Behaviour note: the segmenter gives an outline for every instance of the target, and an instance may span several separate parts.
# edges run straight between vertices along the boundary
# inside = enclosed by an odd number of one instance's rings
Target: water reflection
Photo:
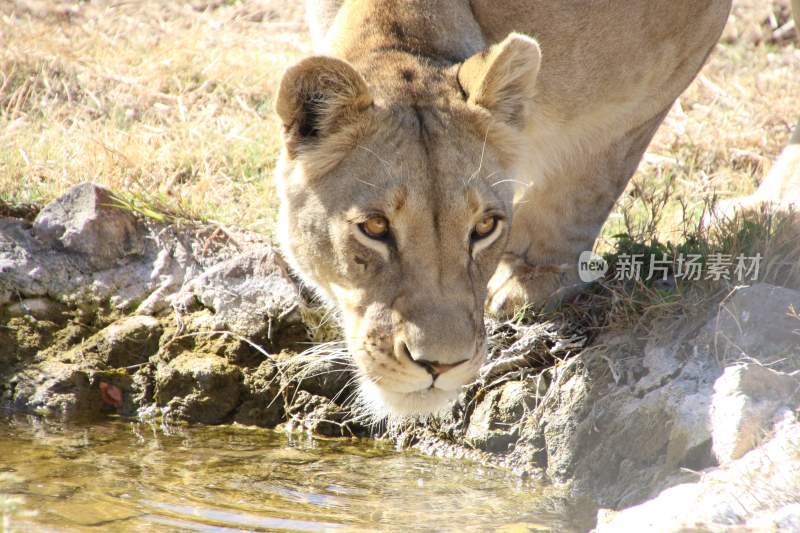
[[[108,420],[87,425],[65,424],[30,416],[0,417],[0,497],[0,508],[13,530],[91,531],[112,529],[119,532],[186,531],[470,531],[501,530],[509,531],[570,530],[581,524],[567,510],[564,503],[507,474],[462,461],[434,459],[411,453],[398,453],[389,445],[367,440],[320,440],[257,429],[236,427],[171,427],[139,422]],[[24,503],[8,504],[11,498],[24,499]]]

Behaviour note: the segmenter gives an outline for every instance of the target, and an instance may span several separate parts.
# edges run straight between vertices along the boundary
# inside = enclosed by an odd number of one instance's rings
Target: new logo
[[[593,282],[601,278],[605,275],[609,268],[607,261],[602,256],[598,255],[591,251],[585,251],[580,254],[578,264],[578,272],[580,280],[587,283]]]

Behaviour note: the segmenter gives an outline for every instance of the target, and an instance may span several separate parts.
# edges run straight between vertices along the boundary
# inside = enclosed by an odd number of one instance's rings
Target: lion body
[[[591,249],[601,227],[636,168],[650,140],[677,97],[695,77],[721,34],[730,10],[731,0],[558,0],[308,0],[308,19],[318,56],[287,71],[276,106],[286,132],[286,147],[279,174],[282,200],[281,239],[294,268],[341,309],[349,344],[373,402],[390,414],[425,412],[474,376],[486,350],[482,324],[484,301],[495,311],[559,296],[571,284],[579,252]],[[375,211],[392,226],[391,240],[381,242],[364,236],[359,224]],[[467,231],[482,216],[496,217],[497,227],[489,240],[480,241]],[[439,375],[432,368],[453,368]]]

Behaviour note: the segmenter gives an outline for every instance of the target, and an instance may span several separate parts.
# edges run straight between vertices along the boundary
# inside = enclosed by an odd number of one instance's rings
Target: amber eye
[[[375,239],[383,239],[387,237],[389,232],[389,223],[387,219],[381,216],[372,216],[363,223],[359,225],[362,231],[369,237]]]
[[[475,226],[472,235],[473,240],[478,240],[487,237],[493,233],[497,225],[498,219],[496,216],[491,215],[484,218]]]

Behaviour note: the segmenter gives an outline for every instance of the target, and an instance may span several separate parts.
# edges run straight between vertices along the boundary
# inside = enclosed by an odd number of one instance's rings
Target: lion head
[[[409,416],[434,412],[449,404],[463,386],[474,380],[485,358],[486,342],[483,314],[488,282],[499,262],[510,231],[515,187],[512,178],[520,131],[526,127],[541,56],[537,43],[529,38],[516,34],[461,63],[416,56],[400,50],[383,52],[379,59],[351,63],[325,55],[307,58],[289,69],[282,79],[275,107],[284,127],[284,147],[277,174],[281,202],[280,239],[287,258],[301,277],[340,309],[349,351],[359,369],[362,395],[378,415]]]

